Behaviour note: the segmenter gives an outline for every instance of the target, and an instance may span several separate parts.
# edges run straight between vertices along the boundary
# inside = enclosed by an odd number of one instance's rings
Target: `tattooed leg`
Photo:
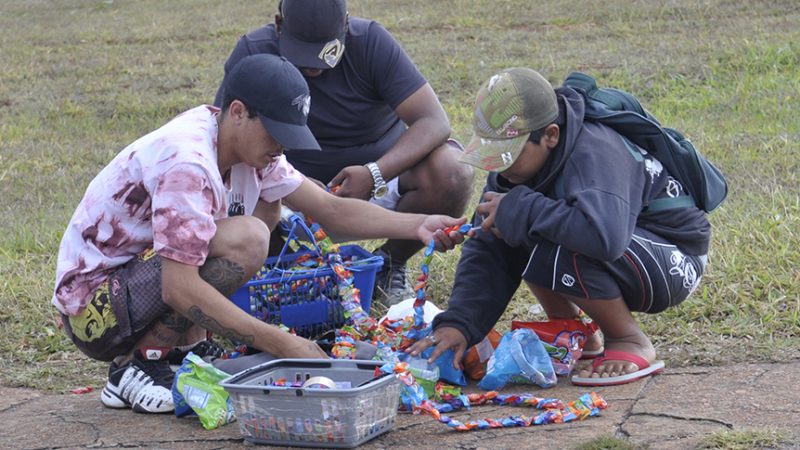
[[[131,359],[134,351],[139,348],[155,347],[164,348],[171,348],[196,342],[205,338],[205,330],[197,326],[187,318],[174,311],[169,311],[151,324],[150,328],[129,353],[115,361],[119,364],[123,364]]]
[[[215,319],[207,315],[197,306],[191,306],[188,312],[188,316],[191,321],[200,326],[222,337],[248,345],[252,345],[255,341],[255,337],[251,335],[243,335],[233,329],[224,327]]]
[[[186,345],[195,343],[205,338],[207,329],[224,337],[229,337],[218,331],[221,327],[217,323],[215,328],[207,327],[206,324],[214,320],[203,315],[198,308],[198,313],[194,313],[194,318],[187,318],[173,311],[167,313],[154,323],[146,335],[140,342],[138,347],[169,347]],[[209,258],[199,271],[201,277],[225,296],[229,296],[238,289],[243,282],[244,269],[234,262],[224,258]]]
[[[215,258],[208,258],[205,264],[199,268],[199,273],[200,277],[211,285],[226,297],[230,296],[240,287],[245,283],[245,272],[243,267],[235,262],[225,258],[219,257]]]

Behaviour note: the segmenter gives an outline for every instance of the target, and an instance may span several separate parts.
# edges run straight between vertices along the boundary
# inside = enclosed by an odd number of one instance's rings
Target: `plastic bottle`
[[[409,367],[409,370],[423,389],[424,389],[428,397],[432,399],[435,392],[435,386],[440,377],[439,368],[436,364],[429,363],[424,358],[409,356],[405,360]]]

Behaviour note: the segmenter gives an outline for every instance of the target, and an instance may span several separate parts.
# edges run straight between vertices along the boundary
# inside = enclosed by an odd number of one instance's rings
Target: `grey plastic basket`
[[[219,382],[230,395],[241,431],[247,441],[261,444],[315,447],[353,448],[392,429],[396,421],[401,385],[394,375],[375,377],[375,369],[386,363],[381,361],[349,360],[282,359],[268,362],[241,372]],[[303,381],[316,376],[326,377],[337,383],[337,389],[282,387],[271,385],[282,377],[288,382]]]

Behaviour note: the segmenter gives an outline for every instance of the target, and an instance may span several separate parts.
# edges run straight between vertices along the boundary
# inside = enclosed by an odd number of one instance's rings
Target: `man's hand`
[[[446,234],[443,230],[449,227],[458,227],[466,222],[466,218],[460,218],[458,219],[442,215],[431,215],[426,217],[416,232],[423,243],[428,244],[432,238],[435,240],[435,249],[441,251],[446,251],[452,249],[457,245],[464,241],[464,236],[457,232],[453,232]]]
[[[476,209],[476,213],[484,217],[481,226],[483,231],[487,232],[491,231],[498,238],[503,239],[495,225],[497,210],[501,201],[506,194],[489,191],[483,194],[482,200],[478,205]]]
[[[349,166],[342,169],[330,182],[328,186],[341,186],[333,195],[341,197],[355,198],[365,200],[369,200],[371,196],[374,185],[374,181],[368,168],[364,166]]]
[[[304,338],[287,334],[286,343],[282,348],[282,351],[280,355],[274,355],[283,358],[301,358],[324,359],[328,358],[327,354],[314,342]]]
[[[462,369],[461,361],[467,348],[467,341],[464,335],[458,329],[451,327],[444,326],[436,329],[430,336],[415,343],[407,351],[413,356],[417,356],[431,346],[435,346],[428,360],[429,363],[433,363],[442,353],[449,349],[453,349],[454,353],[453,360],[453,367],[456,369]]]

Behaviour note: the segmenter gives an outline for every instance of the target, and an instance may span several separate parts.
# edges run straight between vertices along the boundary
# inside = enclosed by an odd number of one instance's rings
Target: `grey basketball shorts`
[[[65,330],[79,350],[94,359],[109,361],[130,351],[143,336],[154,321],[171,310],[163,301],[161,294],[161,259],[152,249],[141,253],[115,271],[95,291],[86,307],[80,314],[73,316],[62,315]]]
[[[622,297],[631,311],[657,313],[682,302],[695,290],[701,279],[707,260],[706,256],[688,255],[664,239],[644,229],[636,228],[632,240],[622,257],[610,262],[602,262],[571,251],[561,246],[545,240],[540,241],[533,249],[527,266],[523,274],[523,279],[534,285],[563,294],[584,299],[598,300]]]

